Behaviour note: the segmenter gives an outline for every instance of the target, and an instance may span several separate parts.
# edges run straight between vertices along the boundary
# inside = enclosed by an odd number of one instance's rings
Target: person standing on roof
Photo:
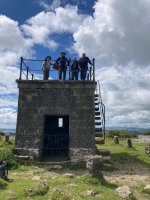
[[[47,56],[44,61],[43,64],[42,68],[43,74],[43,80],[48,80],[49,76],[51,62],[49,61],[51,61],[51,57],[49,56]]]
[[[79,59],[79,63],[81,75],[81,80],[85,80],[86,78],[86,76],[88,68],[88,64],[92,65],[91,61],[90,60],[86,55],[87,54],[83,53],[81,58]]]
[[[59,64],[59,80],[61,80],[62,78],[62,74],[63,72],[63,80],[66,80],[66,74],[67,68],[69,64],[69,61],[66,57],[66,52],[62,51],[60,56],[56,61],[57,64]]]
[[[72,78],[72,80],[78,80],[79,67],[79,63],[77,59],[76,58],[75,56],[73,59],[73,62],[71,66]]]

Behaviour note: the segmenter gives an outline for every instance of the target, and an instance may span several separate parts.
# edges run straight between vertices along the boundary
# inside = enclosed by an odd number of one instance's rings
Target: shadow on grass
[[[140,155],[131,155],[126,152],[121,152],[123,153],[112,153],[111,155],[111,159],[114,163],[116,162],[121,164],[121,165],[125,164],[127,167],[127,165],[130,166],[133,164],[134,164],[136,168],[136,164],[144,165],[142,166],[145,167],[150,168],[150,160],[149,158],[149,162],[148,164],[148,160],[147,157],[146,159],[147,161],[145,161],[139,158]],[[146,154],[145,156],[146,157]]]

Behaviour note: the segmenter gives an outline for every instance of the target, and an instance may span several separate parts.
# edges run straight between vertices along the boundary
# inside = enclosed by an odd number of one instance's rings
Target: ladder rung
[[[95,122],[95,125],[101,125],[101,122]]]
[[[95,132],[97,133],[98,132],[102,132],[102,128],[95,128]]]
[[[100,120],[102,118],[100,117],[95,117],[95,120]]]
[[[95,116],[101,115],[100,114],[100,112],[95,112]]]

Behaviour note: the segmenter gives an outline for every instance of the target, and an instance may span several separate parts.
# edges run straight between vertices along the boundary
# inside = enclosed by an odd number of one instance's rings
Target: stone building
[[[17,156],[27,156],[30,158],[42,161],[44,160],[53,161],[69,160],[73,162],[83,161],[94,153],[95,149],[95,106],[94,97],[96,82],[94,81],[64,81],[52,80],[48,81],[38,80],[17,80],[19,91],[18,107],[17,126],[16,131],[15,152]]]

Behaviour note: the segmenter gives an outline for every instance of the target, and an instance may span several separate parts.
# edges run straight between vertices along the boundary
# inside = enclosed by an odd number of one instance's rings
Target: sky
[[[49,54],[55,61],[62,50],[66,51],[68,59],[74,56],[80,57],[83,52],[87,54],[89,58],[96,58],[96,80],[100,81],[103,102],[106,107],[106,127],[121,127],[150,128],[150,1],[148,0],[90,0],[91,1],[83,0],[29,0],[23,1],[17,0],[0,0],[0,129],[8,128],[15,129],[16,125],[18,97],[18,90],[16,80],[19,76],[20,57],[43,60]],[[35,63],[28,63],[34,71],[35,77],[42,78],[40,71],[42,62]]]

